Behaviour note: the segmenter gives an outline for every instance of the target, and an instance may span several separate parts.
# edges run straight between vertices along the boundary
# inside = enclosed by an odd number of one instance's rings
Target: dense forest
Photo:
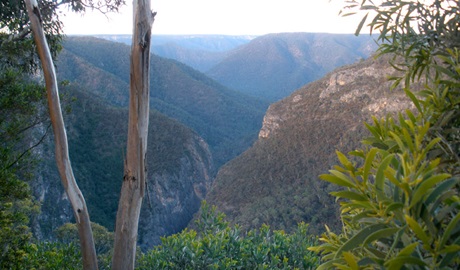
[[[149,139],[146,166],[148,170],[146,193],[140,215],[135,268],[140,269],[455,269],[460,265],[459,161],[460,145],[458,108],[459,104],[460,58],[458,39],[458,1],[434,1],[432,5],[413,1],[385,1],[381,4],[351,0],[342,11],[363,14],[363,20],[357,27],[357,34],[368,24],[379,44],[373,57],[366,60],[359,40],[350,59],[359,60],[355,64],[336,57],[337,65],[350,64],[321,76],[300,68],[295,71],[317,81],[285,88],[270,84],[280,91],[263,98],[259,95],[263,85],[247,89],[221,76],[239,68],[228,64],[243,59],[245,50],[247,59],[261,58],[257,51],[279,52],[289,40],[298,46],[306,46],[314,35],[275,34],[251,40],[220,58],[221,63],[208,70],[210,77],[178,61],[152,55],[150,67],[152,82]],[[42,72],[24,2],[1,1],[0,22],[0,235],[0,269],[84,269],[77,223],[55,168],[54,145]],[[98,268],[108,269],[113,265],[114,223],[122,181],[127,132],[129,75],[129,46],[92,37],[64,37],[54,1],[40,0],[41,18],[58,74],[62,109],[67,128],[70,155],[76,178],[88,205]],[[117,10],[119,2],[71,1],[71,10],[82,13],[91,6],[104,11]],[[263,75],[279,80],[269,69],[246,73],[256,81]],[[319,70],[320,60],[315,60],[309,68]],[[324,73],[333,69],[324,64]],[[348,48],[352,41],[343,42]]]

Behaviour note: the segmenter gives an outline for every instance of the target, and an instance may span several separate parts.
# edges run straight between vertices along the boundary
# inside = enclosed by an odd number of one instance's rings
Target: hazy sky
[[[353,33],[360,19],[358,15],[344,18],[338,16],[339,9],[344,0],[212,0],[152,0],[152,9],[158,13],[152,30],[154,34],[216,34],[239,35],[260,35],[269,33],[288,32],[316,32],[339,33]],[[122,9],[121,14],[109,14],[105,16],[92,11],[83,16],[72,14],[68,14],[63,18],[66,34],[130,34],[132,30],[132,1],[127,0],[128,5]]]

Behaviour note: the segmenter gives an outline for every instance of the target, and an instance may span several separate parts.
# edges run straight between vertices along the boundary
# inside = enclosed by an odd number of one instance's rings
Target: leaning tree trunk
[[[134,269],[139,218],[142,202],[146,187],[146,159],[147,141],[149,118],[149,78],[150,48],[151,28],[155,14],[151,12],[150,5],[150,0],[135,0],[133,3],[133,9],[134,21],[131,52],[130,83],[130,95],[127,150],[121,194],[117,213],[114,246],[114,252],[112,262],[112,269],[121,269],[123,270]]]
[[[49,112],[52,124],[55,140],[55,144],[56,160],[62,183],[73,208],[79,234],[84,269],[98,269],[97,258],[93,238],[89,216],[84,198],[75,180],[70,162],[68,151],[68,144],[60,103],[57,80],[53,62],[47,41],[45,37],[39,8],[36,0],[25,0],[28,13],[35,42],[42,65],[45,79]]]

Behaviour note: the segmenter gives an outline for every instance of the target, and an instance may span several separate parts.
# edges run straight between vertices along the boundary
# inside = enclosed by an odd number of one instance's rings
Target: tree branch
[[[37,143],[27,149],[16,158],[13,162],[6,166],[5,170],[7,170],[9,169],[16,164],[19,160],[33,149],[39,145],[43,142],[48,132],[51,125],[51,122],[46,129],[45,133],[40,139]]]

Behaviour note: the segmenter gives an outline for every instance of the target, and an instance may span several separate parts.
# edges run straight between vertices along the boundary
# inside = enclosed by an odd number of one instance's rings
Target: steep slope
[[[179,62],[162,58],[152,55],[151,62],[151,106],[170,117],[174,118],[195,130],[210,146],[216,163],[220,165],[239,154],[250,146],[257,137],[257,133],[261,126],[263,115],[269,104],[228,89],[207,77],[203,74]],[[114,105],[125,106],[128,100],[129,66],[129,46],[123,44],[90,37],[73,37],[66,40],[63,53],[59,56],[59,60],[57,64],[59,77],[74,82],[78,82],[85,90],[103,98]]]
[[[174,120],[168,118],[153,110],[150,117],[147,164],[148,172],[147,184],[148,190],[141,212],[141,221],[139,227],[139,242],[142,247],[149,247],[159,243],[160,237],[178,232],[186,226],[199,207],[210,186],[214,172],[212,159],[207,144],[194,132]],[[71,105],[72,111],[66,117],[70,154],[75,176],[86,200],[92,221],[99,223],[113,230],[123,175],[123,160],[126,149],[127,123],[127,110],[111,106],[102,100],[84,92],[78,90],[78,85],[72,85],[66,95],[76,99]],[[49,237],[54,229],[66,222],[73,220],[72,212],[54,164],[54,142],[50,141],[41,148],[43,160],[38,173],[39,178],[34,183],[34,190],[42,205],[42,212],[37,221],[35,231],[44,237]]]
[[[325,182],[318,179],[318,175],[327,172],[336,161],[335,149],[346,153],[356,148],[362,138],[368,134],[363,125],[363,121],[370,121],[370,115],[382,116],[408,108],[410,104],[400,90],[389,92],[389,83],[385,77],[393,71],[387,60],[382,58],[377,60],[369,59],[356,64],[338,69],[319,80],[302,87],[287,98],[270,106],[264,119],[263,127],[260,132],[258,140],[254,146],[221,168],[207,197],[208,202],[215,205],[228,216],[231,221],[240,224],[244,228],[257,227],[264,223],[271,224],[274,228],[290,230],[300,221],[308,222],[313,233],[323,232],[325,223],[332,228],[340,227],[337,205],[328,193],[333,188]]]
[[[270,34],[253,39],[250,43],[239,47],[220,63],[210,70],[206,74],[232,89],[236,89],[244,93],[271,101],[275,101],[287,96],[303,85],[323,76],[328,72],[340,66],[353,63],[359,59],[366,59],[376,48],[374,41],[368,36],[355,37],[351,35],[305,33],[281,33],[279,34]]]

